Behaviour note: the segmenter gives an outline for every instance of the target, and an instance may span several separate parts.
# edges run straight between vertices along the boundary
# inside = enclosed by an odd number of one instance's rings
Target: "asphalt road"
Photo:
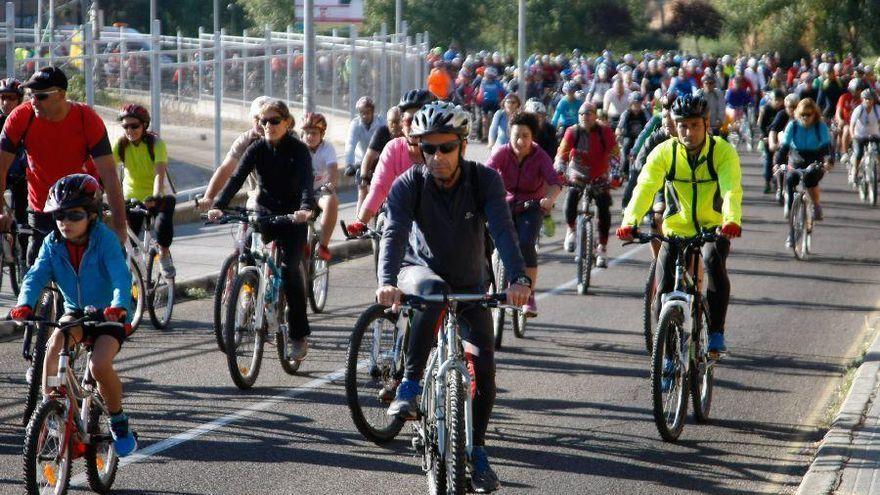
[[[526,339],[507,338],[507,347],[497,355],[499,391],[487,443],[505,493],[672,493],[737,494],[793,492],[811,459],[811,446],[823,433],[819,422],[847,364],[857,355],[880,298],[879,212],[860,204],[839,169],[825,179],[825,218],[814,234],[815,258],[798,263],[783,245],[785,231],[781,211],[763,194],[757,155],[744,157],[745,206],[744,237],[736,241],[728,263],[733,289],[727,332],[731,355],[716,368],[715,401],[709,426],[689,421],[678,444],[661,442],[653,424],[649,391],[649,368],[641,333],[641,297],[649,256],[647,247],[622,247],[615,240],[609,248],[613,266],[595,273],[591,294],[579,297],[573,288],[574,261],[561,247],[562,229],[544,244],[541,254],[539,317],[531,322]],[[184,494],[249,494],[424,493],[426,480],[409,445],[409,427],[388,447],[378,447],[360,437],[350,420],[340,380],[350,330],[358,314],[371,302],[374,286],[371,259],[363,258],[333,266],[327,314],[310,317],[314,327],[311,351],[298,376],[285,376],[268,345],[257,386],[245,393],[234,387],[210,331],[210,300],[188,301],[176,307],[174,328],[163,333],[145,326],[126,344],[116,363],[125,385],[125,405],[141,438],[141,452],[119,470],[115,493]],[[0,493],[20,492],[22,429],[17,422],[24,394],[19,340],[0,343]],[[478,158],[486,156],[484,146],[472,146],[468,152]],[[84,473],[82,462],[76,462],[74,473]]]

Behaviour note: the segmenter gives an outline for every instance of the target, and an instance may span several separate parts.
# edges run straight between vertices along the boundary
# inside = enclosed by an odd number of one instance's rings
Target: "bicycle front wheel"
[[[806,250],[808,232],[807,231],[807,216],[806,205],[801,194],[797,192],[793,198],[790,213],[790,228],[792,245],[791,246],[795,257],[800,260],[805,260],[807,257],[807,248]]]
[[[662,310],[658,323],[652,357],[651,386],[652,390],[653,412],[656,427],[664,441],[673,442],[677,440],[683,430],[688,400],[687,362],[682,359],[682,344],[684,316],[680,307],[670,306]]]
[[[345,382],[346,401],[353,421],[358,431],[367,439],[377,444],[381,445],[391,441],[398,435],[405,422],[397,417],[387,416],[386,411],[394,397],[404,372],[405,332],[400,333],[395,316],[388,313],[386,307],[376,304],[369,307],[358,319],[352,331],[347,356]]]
[[[250,389],[255,382],[260,370],[264,343],[264,331],[256,326],[257,311],[263,311],[263,304],[258,299],[260,273],[256,268],[250,267],[243,270],[236,278],[227,309],[224,334],[227,362],[231,377],[236,386],[241,389]]]
[[[174,278],[166,278],[158,265],[160,253],[154,248],[150,248],[147,266],[147,277],[148,289],[147,306],[151,322],[156,329],[166,329],[170,322],[175,301]]]
[[[65,494],[69,486],[72,462],[71,441],[72,432],[68,431],[64,406],[58,400],[47,400],[38,406],[28,424],[25,435],[25,444],[23,456],[23,471],[25,482],[25,491],[28,495],[57,494]]]
[[[88,431],[90,436],[90,442],[85,451],[86,472],[89,485],[92,490],[98,493],[109,493],[117,473],[119,459],[114,447],[107,419],[99,405],[93,404],[89,413]]]
[[[445,448],[446,484],[448,494],[464,495],[467,489],[466,476],[466,466],[467,462],[466,453],[465,409],[466,405],[463,378],[458,369],[450,369],[446,374],[446,444]]]
[[[655,279],[656,259],[652,259],[649,269],[645,287],[643,303],[643,327],[646,349],[650,356],[653,350],[654,332],[653,330],[656,323],[656,319],[653,306],[657,288],[657,284]]]
[[[329,262],[321,259],[318,253],[318,241],[315,237],[311,244],[309,263],[307,274],[308,276],[307,283],[309,303],[311,308],[314,313],[321,313],[324,309],[327,299],[329,284]]]
[[[502,345],[504,327],[506,316],[506,309],[499,307],[491,309],[492,313],[494,337],[494,345],[496,350],[501,349]],[[506,273],[501,259],[497,250],[492,253],[492,268],[494,276],[495,286],[495,291],[504,291],[507,287]]]
[[[865,179],[867,186],[867,202],[873,207],[877,207],[878,196],[878,188],[877,165],[876,159],[872,158],[866,168],[866,179]]]
[[[594,233],[592,220],[583,215],[578,218],[577,230],[578,240],[578,293],[581,295],[586,295],[590,285],[594,256]]]
[[[136,262],[130,258],[128,262],[132,279],[131,292],[130,290],[131,298],[130,306],[133,312],[131,316],[131,333],[133,334],[138,328],[142,320],[146,304],[146,298],[145,285],[140,268]]]

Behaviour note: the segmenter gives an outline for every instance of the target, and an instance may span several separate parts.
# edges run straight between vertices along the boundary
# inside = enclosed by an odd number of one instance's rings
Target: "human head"
[[[28,90],[32,101],[36,116],[43,118],[50,118],[56,116],[66,107],[66,93],[68,86],[68,79],[62,70],[51,66],[39,68],[21,87]]]
[[[791,116],[793,116],[799,102],[799,97],[794,93],[792,93],[787,95],[784,99],[784,104],[786,112]]]
[[[276,143],[282,139],[290,130],[296,124],[287,106],[283,101],[273,98],[263,104],[260,110],[259,119],[259,123],[262,128],[265,139],[271,143]]]
[[[8,78],[0,80],[0,111],[4,115],[9,115],[15,107],[22,103],[24,93],[20,81],[14,78]]]
[[[537,133],[539,124],[537,118],[534,114],[526,112],[521,112],[512,118],[510,122],[510,143],[513,150],[518,156],[525,156],[531,151],[531,147]]]
[[[860,95],[862,101],[865,106],[869,108],[873,107],[876,102],[877,98],[875,92],[870,88],[869,88],[862,91]]]
[[[519,96],[515,93],[508,93],[504,98],[503,102],[503,106],[505,110],[508,114],[513,114],[518,113],[522,105]]]
[[[772,97],[772,101],[775,108],[781,108],[784,104],[784,100],[786,96],[785,92],[780,89],[776,89],[771,93]]]
[[[708,125],[708,105],[703,97],[686,94],[676,98],[671,107],[671,115],[675,123],[676,133],[680,141],[688,151],[694,151],[702,147],[705,141]]]
[[[397,106],[393,106],[387,111],[386,116],[387,125],[390,133],[392,137],[400,137],[402,134],[402,128],[401,119],[402,113]]]
[[[262,134],[263,131],[262,126],[259,125],[259,117],[262,106],[273,99],[265,94],[254,99],[251,104],[249,110],[249,115],[253,122],[254,128],[258,133]]]
[[[598,110],[596,105],[589,101],[585,101],[580,107],[578,112],[579,118],[579,124],[584,128],[593,128],[596,124],[598,117]]]
[[[61,234],[65,239],[78,240],[86,235],[90,226],[94,222],[101,207],[101,189],[96,178],[86,174],[72,174],[58,180],[50,189],[43,211],[56,217],[56,224]],[[60,216],[66,216],[65,220],[59,220]],[[73,221],[72,216],[78,219]]]
[[[410,137],[418,139],[427,167],[433,177],[442,184],[450,186],[457,180],[459,167],[465,150],[470,129],[470,114],[459,106],[443,101],[428,104],[418,111],[413,120],[411,128]]]
[[[356,103],[356,109],[362,122],[368,125],[372,123],[375,113],[375,105],[372,99],[366,96],[360,97]]]
[[[819,121],[821,117],[820,111],[818,106],[812,98],[803,98],[798,104],[794,114],[794,117],[805,127],[811,126]]]
[[[135,143],[139,141],[149,127],[151,119],[148,110],[144,107],[138,104],[126,104],[117,115],[117,119],[120,123],[128,140]]]
[[[310,112],[305,115],[303,120],[302,129],[303,138],[307,146],[315,150],[323,141],[327,127],[327,121],[323,114]]]

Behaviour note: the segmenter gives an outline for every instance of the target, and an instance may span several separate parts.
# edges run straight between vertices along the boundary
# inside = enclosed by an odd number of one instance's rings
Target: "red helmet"
[[[327,121],[323,114],[310,112],[304,116],[304,120],[302,126],[302,130],[312,129],[316,129],[320,131],[322,135],[326,132],[328,126]]]
[[[119,113],[116,119],[120,121],[127,117],[134,118],[141,121],[144,125],[145,129],[149,127],[150,121],[150,115],[148,110],[144,107],[138,104],[126,104]]]
[[[72,174],[58,180],[50,189],[47,200],[43,209],[44,214],[60,210],[77,207],[82,207],[91,212],[96,212],[100,210],[102,190],[98,182],[93,176],[86,174]]]

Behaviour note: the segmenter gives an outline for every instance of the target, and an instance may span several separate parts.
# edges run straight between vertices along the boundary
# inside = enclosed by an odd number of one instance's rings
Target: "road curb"
[[[855,449],[852,443],[855,430],[861,426],[868,410],[876,396],[880,378],[880,334],[874,340],[862,363],[858,369],[849,392],[831,427],[822,440],[815,456],[797,491],[797,495],[829,495],[838,487],[845,466]]]

